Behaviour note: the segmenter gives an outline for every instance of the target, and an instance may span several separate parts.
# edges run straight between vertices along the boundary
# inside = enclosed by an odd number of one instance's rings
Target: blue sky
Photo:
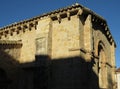
[[[117,45],[116,52],[116,64],[117,68],[120,67],[120,57],[119,59],[120,51],[120,33],[119,29],[120,25],[120,0],[0,0],[0,27],[2,27],[12,23],[21,21],[22,20],[31,18],[35,16],[38,16],[44,13],[48,12],[64,7],[71,5],[77,2],[80,4],[81,4],[86,7],[87,7],[92,10],[106,19],[111,32],[115,41]]]

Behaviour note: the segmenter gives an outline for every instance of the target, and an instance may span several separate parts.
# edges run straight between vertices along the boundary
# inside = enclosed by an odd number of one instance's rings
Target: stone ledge
[[[0,40],[0,45],[4,45],[11,44],[18,44],[22,45],[22,41],[20,40],[17,41],[13,40]]]

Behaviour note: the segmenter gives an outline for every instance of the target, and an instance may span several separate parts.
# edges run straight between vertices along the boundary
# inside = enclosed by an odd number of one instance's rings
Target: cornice
[[[98,15],[89,9],[77,3],[73,4],[73,5],[63,8],[47,13],[44,14],[36,17],[33,17],[33,18],[21,21],[20,22],[11,24],[2,28],[0,28],[0,35],[4,35],[10,33],[12,33],[12,31],[15,31],[19,33],[19,30],[23,29],[24,32],[24,28],[28,28],[30,29],[32,27],[36,27],[37,24],[40,19],[46,18],[48,17],[54,20],[58,20],[60,23],[61,21],[62,16],[64,18],[65,16],[65,18],[67,17],[70,21],[70,15],[75,14],[78,16],[82,14],[87,14],[87,15],[91,14],[92,18],[92,22],[100,22],[100,25],[104,27],[105,34],[107,38],[111,44],[114,43],[115,48],[116,46],[115,42],[108,27],[107,23],[105,19],[99,15]]]
[[[0,50],[4,49],[15,48],[21,48],[22,46],[22,41],[20,40],[0,40]]]
[[[15,44],[16,45],[17,44],[22,45],[22,41],[21,40],[15,41],[17,40],[0,40],[0,45],[4,45]]]

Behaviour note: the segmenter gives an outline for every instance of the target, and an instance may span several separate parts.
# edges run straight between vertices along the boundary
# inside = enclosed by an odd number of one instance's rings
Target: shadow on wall
[[[13,58],[8,55],[4,57],[0,57],[0,65],[1,63],[0,68],[4,70],[6,73],[5,75],[8,80],[12,80],[8,84],[6,80],[5,84],[9,86],[7,88],[3,88],[1,87],[2,83],[0,83],[0,89],[99,89],[98,82],[98,78],[92,69],[93,65],[94,62],[86,62],[83,58],[77,57],[67,58],[63,59],[56,59],[52,60],[47,56],[42,55],[36,56],[36,60],[34,62],[21,64],[13,62]],[[4,76],[4,75],[5,74],[1,75]],[[0,72],[1,74],[1,70]]]
[[[12,56],[11,56],[6,53],[7,52],[1,51],[0,52],[0,89],[14,89],[18,87],[16,87],[18,79],[17,80],[18,76],[19,73],[17,72],[21,72],[21,71],[18,66],[20,64],[16,61],[15,60]]]

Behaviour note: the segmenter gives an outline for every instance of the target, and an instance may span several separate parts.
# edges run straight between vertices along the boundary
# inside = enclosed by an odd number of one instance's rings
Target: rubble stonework
[[[115,81],[115,51],[116,45],[108,27],[106,20],[92,11],[85,7],[79,4],[74,4],[74,5],[64,8],[36,17],[6,26],[0,29],[0,68],[5,71],[7,78],[11,80],[11,83],[7,83],[8,87],[7,89],[48,89],[46,88],[55,89],[100,89],[114,89]]]

